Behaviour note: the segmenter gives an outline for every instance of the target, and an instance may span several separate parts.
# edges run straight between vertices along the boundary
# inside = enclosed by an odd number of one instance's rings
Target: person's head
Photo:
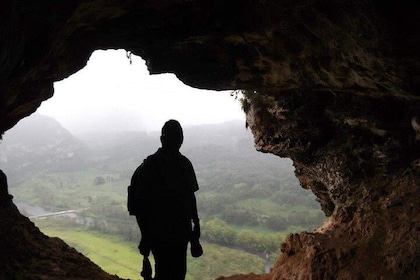
[[[181,126],[179,122],[171,119],[166,122],[162,128],[161,135],[160,140],[161,138],[162,147],[165,149],[172,150],[176,151],[179,150],[183,142],[183,131]]]

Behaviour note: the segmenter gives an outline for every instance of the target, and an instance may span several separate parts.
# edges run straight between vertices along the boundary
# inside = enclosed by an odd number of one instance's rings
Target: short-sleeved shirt
[[[188,239],[191,232],[192,204],[192,194],[199,189],[195,173],[192,165],[188,158],[178,152],[174,153],[159,149],[156,153],[150,156],[144,161],[141,172],[135,172],[133,176],[135,183],[139,186],[138,199],[139,208],[137,216],[142,220],[153,238],[154,241],[167,241],[183,239]]]

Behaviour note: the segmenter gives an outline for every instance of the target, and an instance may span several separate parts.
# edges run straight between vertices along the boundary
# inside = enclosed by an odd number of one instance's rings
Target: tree
[[[202,237],[207,240],[216,244],[232,246],[234,244],[236,237],[236,231],[230,227],[223,221],[219,219],[214,219],[204,223],[202,227]]]
[[[271,216],[267,218],[266,223],[267,227],[272,230],[276,231],[280,231],[285,230],[288,226],[288,221],[284,217],[276,215],[277,216]]]
[[[105,179],[101,176],[97,176],[94,180],[94,185],[100,185],[105,184]]]
[[[222,214],[223,219],[229,223],[240,225],[258,225],[258,220],[255,214],[254,214],[247,210],[233,206],[226,206]]]

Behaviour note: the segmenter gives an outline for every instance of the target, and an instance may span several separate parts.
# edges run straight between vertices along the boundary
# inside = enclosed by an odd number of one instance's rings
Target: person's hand
[[[194,225],[190,242],[191,248],[190,247],[191,255],[196,258],[200,257],[203,253],[203,249],[199,241],[200,235],[201,235],[200,224],[198,219],[194,220],[193,221]]]
[[[148,257],[150,253],[151,249],[151,247],[148,241],[142,238],[138,247],[139,249],[140,254],[141,254],[146,257]]]

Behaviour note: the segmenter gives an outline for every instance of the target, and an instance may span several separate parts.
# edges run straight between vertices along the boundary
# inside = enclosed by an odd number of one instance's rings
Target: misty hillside
[[[12,129],[8,131],[3,135],[3,139],[0,143],[0,168],[4,170],[8,176],[9,181],[21,180],[29,174],[43,169],[70,170],[74,169],[76,165],[80,167],[85,161],[84,156],[86,152],[84,144],[79,140],[74,137],[54,119],[50,117],[38,114],[34,114],[22,120]]]
[[[160,147],[159,132],[129,131],[125,132],[97,133],[86,134],[79,139],[75,138],[72,134],[53,118],[38,114],[34,114],[24,119],[4,135],[0,148],[0,166],[8,175],[10,182],[19,181],[34,173],[44,169],[59,171],[70,171],[95,166],[105,167],[114,166],[123,178],[130,176],[133,170],[145,157],[154,152]],[[197,172],[205,177],[207,169],[225,171],[230,170],[253,170],[257,172],[263,168],[274,175],[283,172],[289,176],[293,171],[290,160],[281,159],[272,155],[264,154],[256,151],[253,145],[253,137],[250,131],[246,129],[244,124],[239,121],[231,121],[226,123],[184,127],[184,143],[181,150],[192,161]]]

